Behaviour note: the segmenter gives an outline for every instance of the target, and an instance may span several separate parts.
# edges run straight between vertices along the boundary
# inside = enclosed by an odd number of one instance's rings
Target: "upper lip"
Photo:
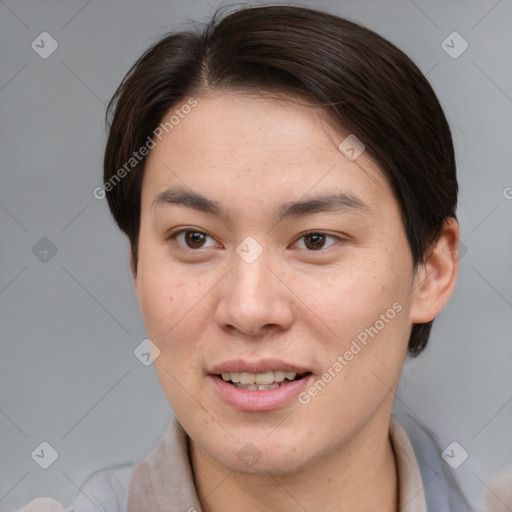
[[[263,359],[255,361],[249,361],[242,359],[233,359],[218,364],[212,367],[210,373],[216,375],[229,372],[244,373],[262,373],[270,371],[288,371],[300,374],[309,372],[309,370],[305,367],[278,359]]]

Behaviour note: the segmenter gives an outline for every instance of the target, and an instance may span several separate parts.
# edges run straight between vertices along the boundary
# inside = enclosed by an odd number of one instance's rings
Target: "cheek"
[[[167,331],[171,330],[178,317],[183,301],[176,300],[178,288],[182,288],[183,283],[172,279],[166,278],[159,273],[143,270],[138,277],[138,297],[141,310],[148,333],[151,339],[155,338],[155,341],[160,345],[164,336]]]
[[[190,324],[189,317],[196,317],[201,298],[205,293],[206,282],[189,271],[185,272],[176,265],[172,265],[156,252],[150,255],[143,255],[139,264],[139,271],[136,284],[138,300],[143,318],[149,335],[154,337],[158,345],[166,343],[174,338],[174,333],[180,330],[184,324]],[[192,323],[192,328],[196,325]]]
[[[393,269],[392,262],[384,262],[371,259],[366,262],[360,261],[349,265],[341,266],[307,276],[297,274],[294,280],[296,287],[295,291],[305,306],[310,308],[319,321],[329,327],[340,339],[346,339],[378,321],[381,314],[392,308],[393,304],[404,296],[405,282],[403,277]]]
[[[196,404],[188,399],[188,394],[183,392],[184,389],[194,389],[194,382],[202,370],[197,357],[200,340],[204,337],[207,300],[205,283],[199,280],[175,271],[170,272],[159,264],[151,265],[147,260],[137,279],[139,302],[148,337],[159,348],[160,353],[154,362],[154,367],[167,399],[175,411],[193,410]]]
[[[305,298],[305,302],[314,314],[309,313],[313,335],[324,339],[315,344],[315,353],[319,355],[325,372],[329,372],[324,378],[330,381],[316,403],[320,415],[323,407],[330,408],[333,403],[337,404],[339,419],[345,421],[348,415],[369,410],[386,397],[389,389],[382,382],[390,386],[398,380],[404,360],[408,338],[408,295],[407,277],[390,258],[369,258],[365,263],[361,260],[349,266],[339,267],[320,279],[296,280],[300,295]]]
[[[399,379],[405,356],[408,337],[407,328],[407,290],[404,286],[405,280],[399,276],[380,271],[374,265],[360,272],[337,273],[338,277],[326,286],[324,282],[317,282],[310,288],[307,296],[312,303],[311,308],[315,313],[311,318],[319,329],[326,323],[331,333],[315,345],[315,353],[321,355],[323,373],[302,398],[309,403],[304,408],[304,420],[307,425],[308,416],[314,409],[314,416],[324,424],[355,426],[364,423],[384,401],[393,399],[390,390]]]
[[[156,265],[142,271],[138,278],[140,306],[148,337],[161,351],[154,363],[155,369],[168,397],[180,395],[181,384],[190,387],[203,370],[201,355],[212,338],[209,334],[212,323],[214,294],[209,292],[215,284],[215,279],[204,276],[194,276],[189,272],[170,271],[166,268]]]

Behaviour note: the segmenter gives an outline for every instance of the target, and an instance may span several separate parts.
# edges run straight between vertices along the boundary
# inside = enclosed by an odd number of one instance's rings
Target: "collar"
[[[135,467],[130,479],[126,512],[172,512],[176,511],[201,512],[201,508],[195,487],[189,455],[189,437],[175,416],[167,431],[154,450]],[[424,490],[420,469],[412,446],[406,432],[396,418],[392,415],[390,421],[389,435],[396,459],[399,485],[399,512],[427,512]]]
[[[424,492],[424,486],[421,473],[415,453],[408,436],[406,432],[395,416],[391,415],[390,424],[389,435],[394,452],[396,461],[399,485],[399,507],[400,512],[427,512],[426,498]]]

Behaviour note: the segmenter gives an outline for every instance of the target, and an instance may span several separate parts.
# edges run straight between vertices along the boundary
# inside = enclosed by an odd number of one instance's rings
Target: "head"
[[[201,449],[223,465],[245,471],[294,471],[349,441],[377,415],[388,416],[406,354],[417,356],[426,346],[433,321],[453,292],[457,271],[458,228],[455,218],[457,187],[453,146],[449,126],[432,88],[413,62],[391,43],[362,26],[329,14],[304,8],[268,6],[241,10],[213,20],[204,30],[170,34],[151,47],[129,71],[109,104],[110,128],[104,163],[105,193],[114,219],[129,239],[131,266],[136,292],[149,336],[160,352],[153,365],[176,416]],[[301,392],[289,399],[257,398],[243,407],[218,375],[236,380],[232,373],[265,373],[292,370],[305,376],[291,385]],[[245,467],[237,453],[250,441],[259,448],[261,466]]]

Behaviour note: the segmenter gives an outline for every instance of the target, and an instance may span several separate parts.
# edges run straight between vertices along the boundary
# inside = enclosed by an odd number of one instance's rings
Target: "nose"
[[[248,263],[236,253],[233,257],[234,266],[228,275],[228,279],[224,281],[221,298],[216,311],[216,322],[219,327],[228,332],[254,337],[263,336],[291,328],[294,318],[294,314],[291,303],[293,295],[284,283],[285,279],[280,276],[278,270],[269,259],[264,251],[255,261]]]

